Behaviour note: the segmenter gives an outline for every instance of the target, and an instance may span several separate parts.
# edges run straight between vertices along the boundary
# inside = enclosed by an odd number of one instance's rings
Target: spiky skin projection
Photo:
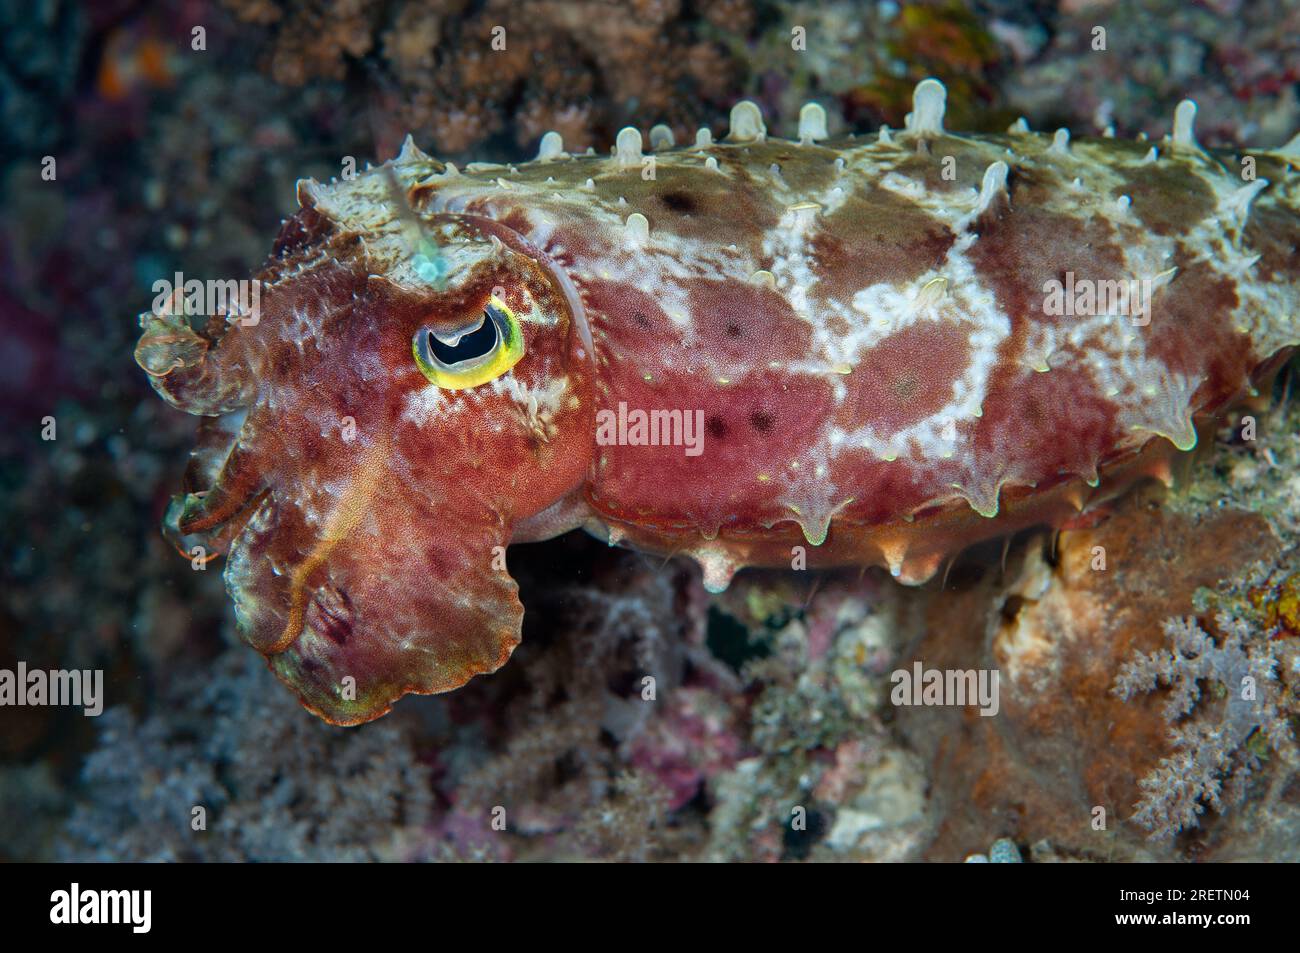
[[[741,566],[790,566],[881,565],[905,583],[922,583],[966,545],[1034,524],[1059,524],[1093,500],[1168,469],[1170,457],[1196,443],[1196,428],[1252,393],[1300,339],[1300,181],[1296,146],[1251,155],[1258,178],[1242,177],[1242,156],[1199,148],[1191,133],[1192,104],[1181,106],[1172,137],[1158,144],[1034,135],[1019,124],[1003,136],[960,136],[943,131],[943,87],[926,80],[905,130],[825,142],[825,114],[806,107],[796,142],[769,138],[753,104],[737,105],[727,139],[674,148],[657,129],[645,154],[639,133],[625,129],[611,155],[571,155],[549,134],[537,160],[516,166],[444,166],[408,144],[396,160],[337,184],[299,183],[300,212],[286,224],[264,272],[259,323],[215,319],[200,333],[170,315],[145,314],[137,357],[163,398],[189,412],[208,415],[187,483],[168,515],[167,532],[186,553],[229,550],[226,578],[242,636],[323,719],[348,725],[378,717],[404,692],[444,692],[502,664],[518,641],[522,611],[502,547],[583,527],[615,544],[694,556],[715,591]],[[495,292],[520,316],[527,353],[501,378],[468,390],[439,390],[413,364],[410,341],[420,327],[461,327]],[[598,440],[598,414],[629,410],[703,412],[702,450]],[[1148,306],[1055,312],[1049,288],[1146,280]]]

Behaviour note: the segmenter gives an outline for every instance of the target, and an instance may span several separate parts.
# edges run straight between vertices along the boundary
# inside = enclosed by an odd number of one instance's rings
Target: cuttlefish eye
[[[524,355],[523,337],[517,318],[501,300],[493,296],[476,322],[449,333],[424,326],[416,332],[412,348],[416,364],[429,381],[441,388],[453,390],[475,387],[501,376],[513,367]]]

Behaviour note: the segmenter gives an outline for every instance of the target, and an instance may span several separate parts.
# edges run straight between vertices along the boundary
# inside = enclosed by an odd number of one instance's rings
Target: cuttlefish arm
[[[507,660],[520,639],[523,609],[503,557],[512,529],[504,514],[461,488],[449,487],[435,502],[422,484],[404,480],[391,465],[388,446],[379,443],[365,450],[349,484],[324,512],[311,512],[273,493],[262,500],[231,548],[226,576],[242,638],[266,657],[272,670],[299,695],[303,705],[331,723],[347,725],[368,721],[390,710],[392,702],[405,693],[437,693],[458,687],[474,675],[494,671]]]
[[[193,329],[186,315],[148,310],[140,318],[142,334],[135,350],[135,360],[147,374],[155,391],[174,407],[192,414],[216,416],[248,407],[254,400],[254,384],[245,362],[239,334],[243,327],[236,317],[229,325],[224,317],[211,318],[201,333]]]
[[[219,418],[207,418],[200,427],[199,441],[186,474],[187,492],[173,497],[163,518],[164,537],[182,554],[200,563],[205,563],[215,556],[225,553],[231,540],[238,534],[266,487],[265,474],[258,456],[240,442],[237,433],[231,436],[230,427],[243,415],[230,415]]]

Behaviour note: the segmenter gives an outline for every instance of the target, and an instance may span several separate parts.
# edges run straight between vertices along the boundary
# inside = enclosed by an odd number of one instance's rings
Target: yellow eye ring
[[[498,298],[492,297],[485,308],[479,323],[450,335],[440,333],[429,327],[421,327],[413,337],[412,350],[416,365],[430,382],[443,389],[454,390],[472,388],[496,379],[511,369],[525,354],[522,330],[513,312]]]

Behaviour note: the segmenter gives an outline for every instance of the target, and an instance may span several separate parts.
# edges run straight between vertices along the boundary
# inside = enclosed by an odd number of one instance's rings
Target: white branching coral
[[[1162,628],[1170,646],[1148,655],[1139,654],[1121,667],[1111,691],[1123,700],[1166,686],[1170,693],[1163,709],[1175,753],[1161,760],[1155,769],[1138,783],[1142,793],[1132,819],[1150,832],[1151,839],[1170,837],[1184,829],[1197,826],[1206,805],[1219,812],[1244,800],[1247,780],[1259,768],[1265,747],[1295,762],[1297,752],[1277,672],[1279,660],[1268,637],[1245,620],[1219,612],[1215,624],[1222,637],[1218,643],[1192,619],[1167,618]],[[1209,713],[1210,701],[1221,702],[1217,719]],[[1200,704],[1206,691],[1211,698]]]

